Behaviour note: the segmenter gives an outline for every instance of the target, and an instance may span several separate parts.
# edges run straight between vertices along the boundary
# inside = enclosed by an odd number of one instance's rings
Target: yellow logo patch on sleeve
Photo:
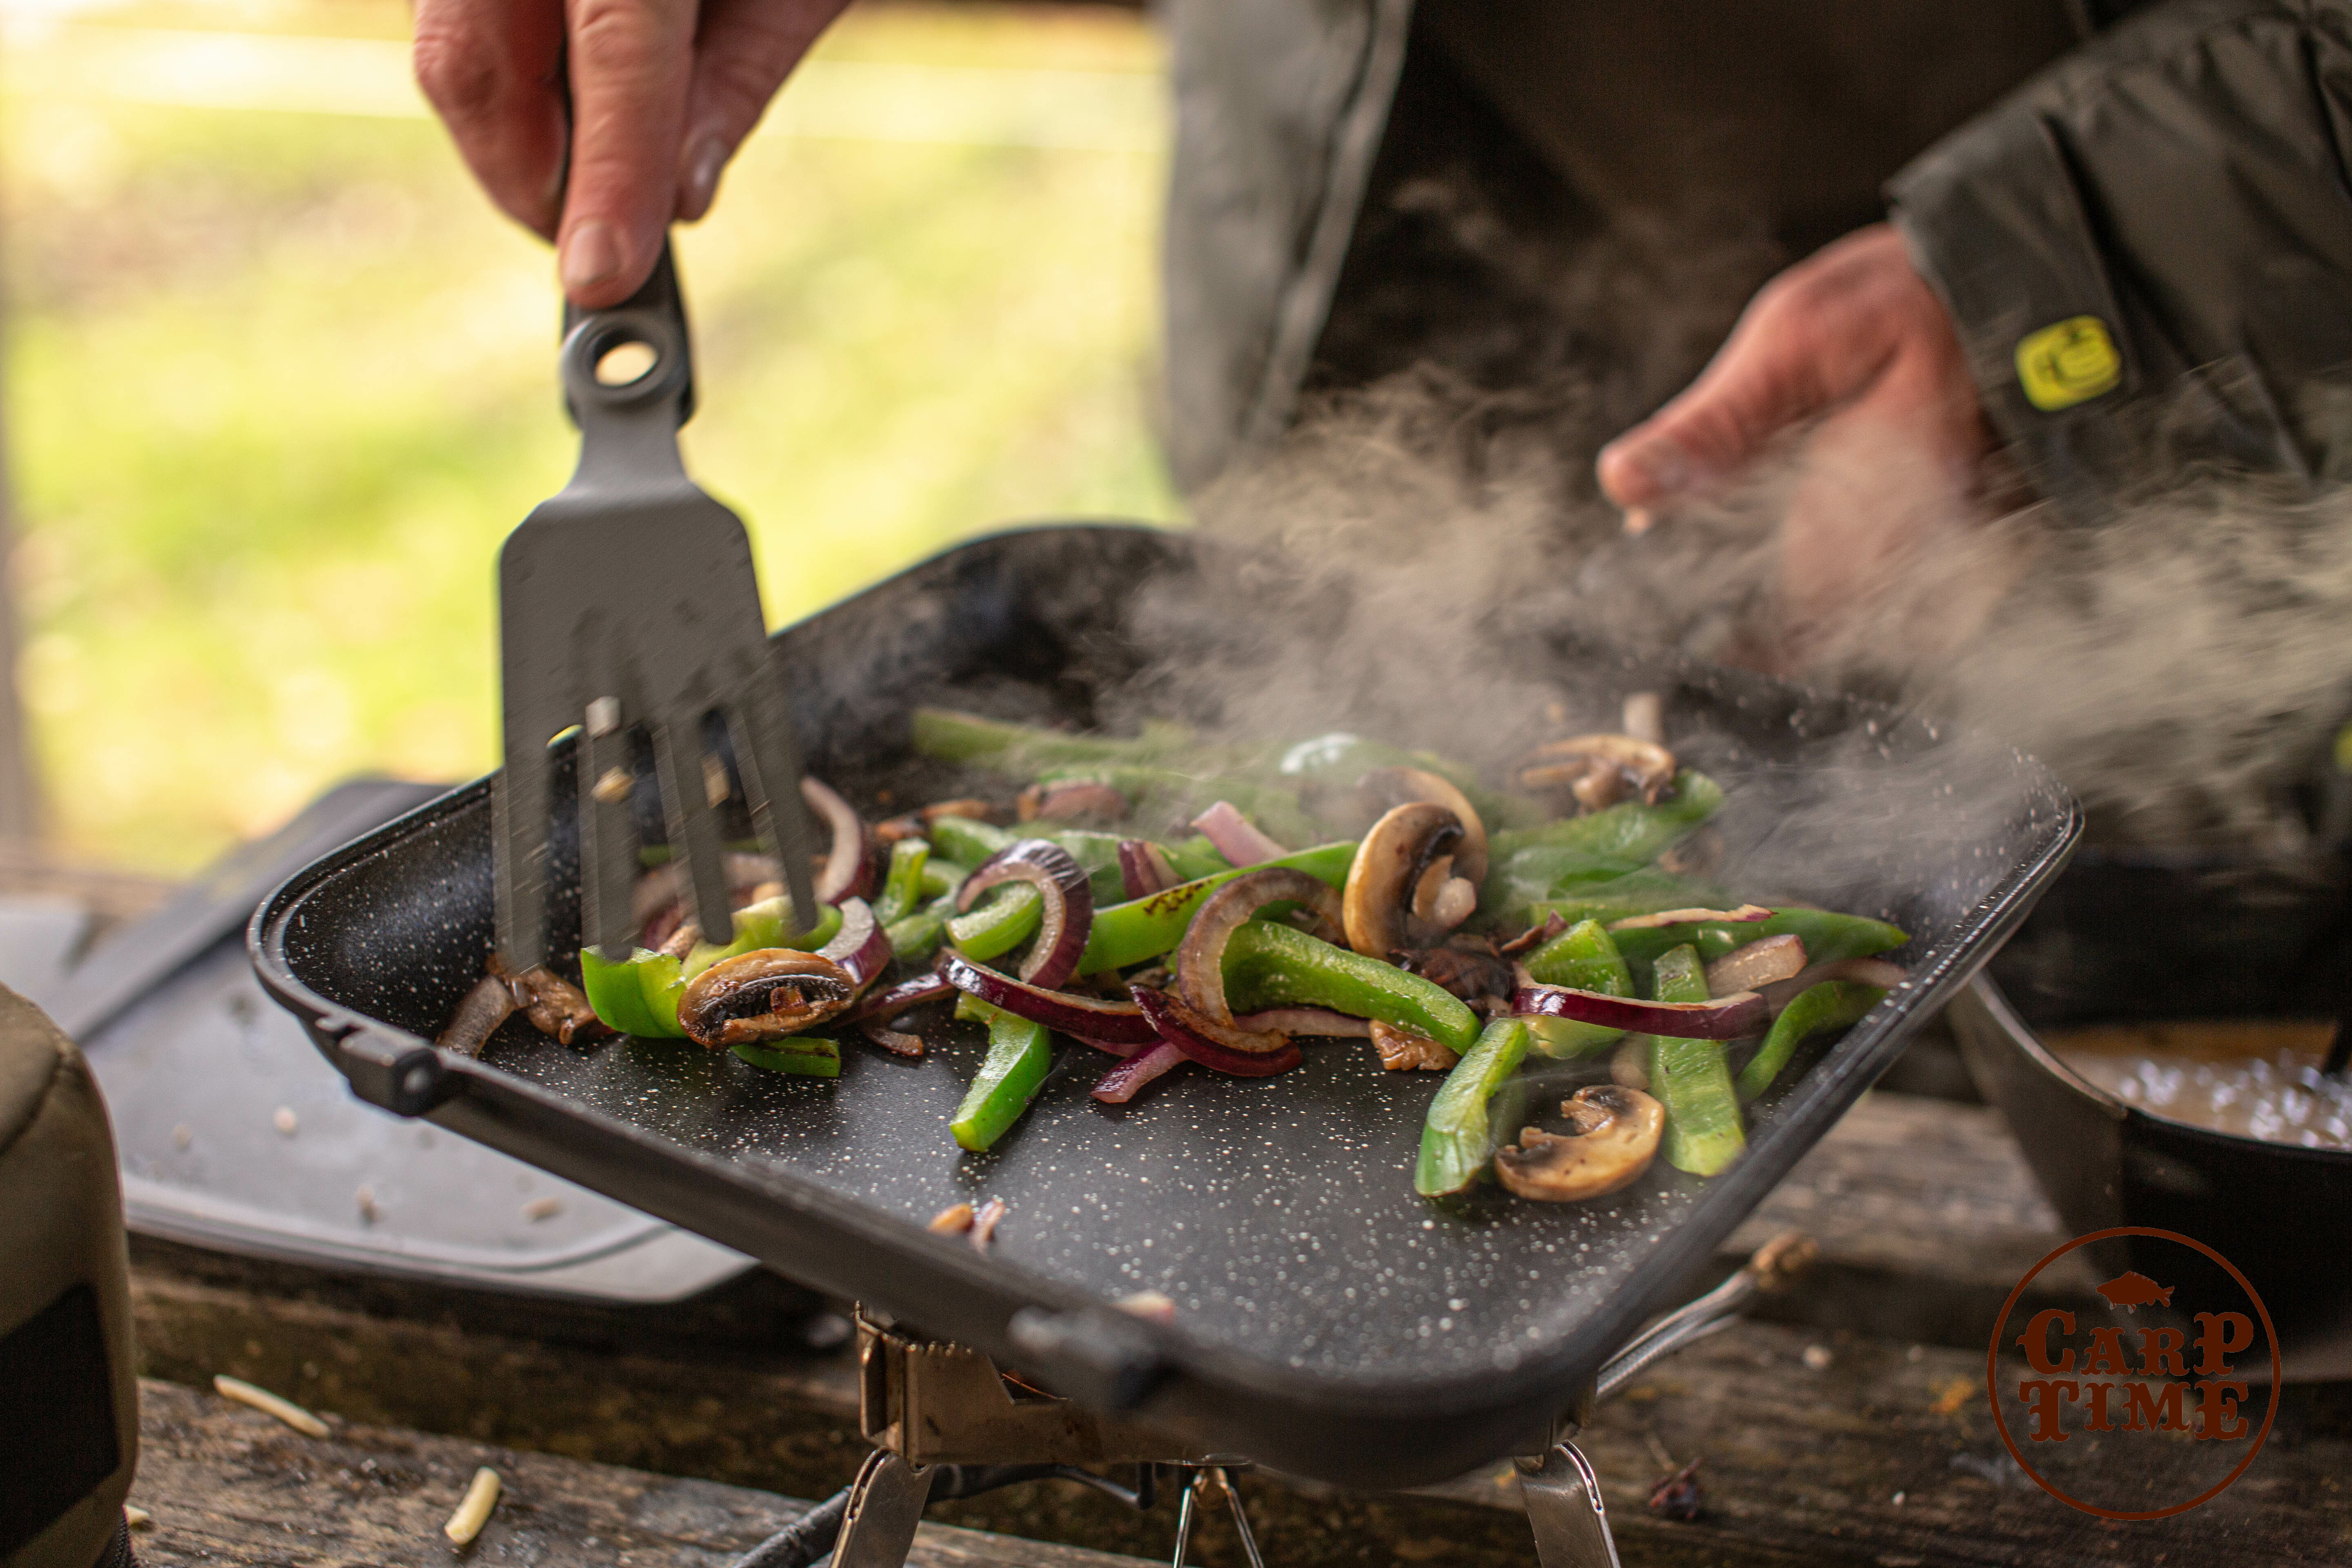
[[[2033,405],[2043,412],[2058,412],[2112,391],[2122,380],[2122,361],[2105,323],[2095,315],[2080,315],[2034,331],[2020,341],[2014,354],[2021,386]]]

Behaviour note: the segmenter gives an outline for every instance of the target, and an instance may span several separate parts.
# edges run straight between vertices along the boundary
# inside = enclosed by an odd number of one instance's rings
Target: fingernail
[[[1690,481],[1692,469],[1687,456],[1679,446],[1670,440],[1660,438],[1645,444],[1628,455],[1627,460],[1645,477],[1654,492],[1660,496],[1669,495],[1684,489]]]
[[[564,238],[560,259],[560,279],[566,290],[574,292],[591,288],[622,272],[625,262],[618,236],[611,225],[602,220],[590,219],[576,226]]]
[[[727,161],[728,150],[722,139],[714,135],[703,138],[698,144],[688,163],[681,216],[688,221],[698,220],[710,207]]]

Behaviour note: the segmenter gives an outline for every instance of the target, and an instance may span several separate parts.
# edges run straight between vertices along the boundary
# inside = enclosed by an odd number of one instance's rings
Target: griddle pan
[[[909,1063],[849,1044],[839,1080],[786,1078],[676,1041],[565,1048],[515,1020],[474,1060],[428,1045],[481,968],[493,927],[489,781],[462,788],[304,869],[257,910],[249,937],[259,975],[365,1099],[438,1123],[758,1258],[783,1274],[974,1347],[1079,1400],[1184,1431],[1194,1443],[1344,1485],[1431,1483],[1504,1455],[1538,1451],[1607,1356],[1684,1288],[1723,1240],[2013,929],[2074,845],[2080,810],[2045,769],[2015,752],[1961,743],[1882,708],[1705,666],[1645,660],[1523,630],[1507,646],[1511,680],[1553,692],[1570,720],[1611,726],[1627,692],[1660,690],[1677,750],[1726,784],[1731,868],[1771,868],[1776,893],[1888,917],[1908,929],[1910,980],[1842,1038],[1802,1053],[1754,1113],[1748,1153],[1706,1182],[1656,1165],[1630,1189],[1594,1203],[1555,1206],[1487,1198],[1444,1210],[1415,1198],[1409,1172],[1437,1073],[1384,1074],[1360,1041],[1310,1047],[1303,1068],[1263,1081],[1179,1073],[1122,1108],[1087,1097],[1108,1059],[1072,1043],[1025,1121],[986,1155],[960,1152],[946,1126],[982,1050],[977,1035],[933,1029],[929,1058]],[[1135,616],[1214,637],[1223,595],[1213,547],[1199,539],[1109,524],[1018,530],[961,546],[782,632],[802,755],[869,812],[919,804],[956,781],[907,751],[910,709],[939,702],[1083,727],[1135,715],[1106,706],[1147,675]],[[924,1227],[941,1207],[991,1195],[1011,1210],[987,1255]],[[1113,1303],[1149,1289],[1176,1303],[1172,1322],[1143,1321]],[[577,912],[557,912],[558,944],[577,942]]]

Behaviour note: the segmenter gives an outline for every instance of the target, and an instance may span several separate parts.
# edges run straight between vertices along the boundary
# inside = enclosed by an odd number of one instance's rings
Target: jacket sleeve
[[[1892,182],[1888,194],[1915,259],[1953,312],[1990,416],[2043,491],[2074,514],[2096,518],[2135,488],[2213,467],[2284,475],[2306,484],[2352,476],[2352,193],[2345,160],[2352,117],[2352,0],[2171,0],[2137,15],[2060,61],[1917,159]]]

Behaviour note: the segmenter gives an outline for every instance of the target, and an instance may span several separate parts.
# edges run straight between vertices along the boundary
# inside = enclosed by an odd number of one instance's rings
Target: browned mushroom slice
[[[1350,866],[1342,896],[1342,925],[1350,946],[1360,954],[1384,960],[1398,948],[1423,945],[1414,939],[1434,933],[1414,928],[1411,906],[1412,895],[1435,858],[1454,849],[1464,831],[1455,813],[1433,803],[1416,802],[1397,806],[1384,815],[1366,834]]]
[[[595,1039],[613,1031],[596,1016],[583,991],[541,965],[514,977],[511,984],[518,1001],[530,1021],[541,1033],[553,1037],[565,1045]]]
[[[1516,774],[1521,788],[1535,792],[1564,789],[1588,810],[1600,809],[1619,800],[1629,789],[1654,805],[1677,773],[1676,758],[1662,745],[1629,735],[1594,733],[1548,742],[1521,762]]]
[[[1067,781],[1050,784],[1035,784],[1022,791],[1015,806],[1021,821],[1116,823],[1126,818],[1130,807],[1125,796],[1109,785],[1091,781]]]
[[[1531,1126],[1521,1131],[1518,1143],[1497,1152],[1495,1167],[1503,1184],[1517,1195],[1539,1201],[1572,1202],[1605,1194],[1628,1185],[1649,1165],[1660,1145],[1664,1121],[1664,1107],[1648,1094],[1613,1083],[1581,1089],[1560,1108],[1571,1125],[1568,1136],[1554,1136]]]
[[[1358,779],[1357,789],[1374,817],[1402,805],[1423,802],[1441,805],[1453,813],[1463,828],[1463,837],[1453,851],[1453,875],[1475,885],[1484,880],[1488,866],[1487,835],[1478,812],[1461,790],[1443,776],[1426,770],[1392,765],[1370,771]]]
[[[679,999],[679,1021],[688,1037],[712,1048],[762,1043],[802,1032],[845,1011],[856,998],[857,985],[840,965],[816,953],[789,949],[767,949],[741,954],[712,966],[688,983]]]
[[[1460,1060],[1458,1054],[1437,1040],[1376,1020],[1370,1024],[1370,1037],[1385,1071],[1450,1070]]]
[[[517,1001],[512,986],[497,969],[496,959],[492,959],[493,972],[486,973],[459,1003],[436,1043],[441,1047],[471,1057],[478,1056],[489,1037],[517,1009]]]

